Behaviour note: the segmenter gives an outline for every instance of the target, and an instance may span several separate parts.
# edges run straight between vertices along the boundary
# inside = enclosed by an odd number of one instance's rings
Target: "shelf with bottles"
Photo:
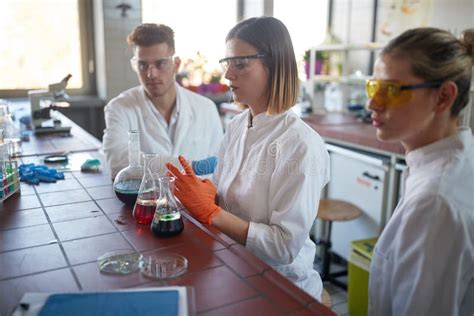
[[[313,77],[313,81],[324,82],[334,82],[352,85],[364,85],[366,81],[366,80],[370,78],[370,76],[366,75],[364,75],[360,72],[356,72],[352,74],[347,76],[325,75],[316,75]]]
[[[327,82],[334,81],[352,84],[357,83],[361,83],[363,84],[368,77],[366,76],[359,82],[355,82],[348,77],[347,61],[349,52],[359,50],[374,51],[382,49],[384,45],[380,43],[372,42],[368,42],[366,43],[334,44],[324,44],[310,48],[305,55],[305,60],[307,63],[306,69],[307,73],[307,79],[310,81],[323,81]],[[313,72],[309,70],[313,68]]]
[[[384,45],[380,43],[371,42],[363,43],[330,43],[324,44],[310,48],[305,55],[305,66],[307,81],[303,84],[311,96],[313,112],[329,112],[333,111],[344,112],[356,112],[356,115],[365,116],[364,110],[366,101],[365,90],[364,88],[366,80],[370,78],[369,74],[365,74],[358,70],[350,70],[350,52],[361,51],[373,52],[382,49]]]
[[[2,158],[0,161],[0,202],[2,202],[17,192],[20,192],[20,180],[18,168],[18,161]],[[4,150],[9,150],[6,147],[10,145],[9,143],[0,144],[0,153],[4,153]]]

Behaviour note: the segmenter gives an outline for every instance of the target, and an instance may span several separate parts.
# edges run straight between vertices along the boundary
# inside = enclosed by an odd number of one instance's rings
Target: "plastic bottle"
[[[342,90],[339,84],[335,82],[331,82],[330,84],[326,86],[325,93],[325,102],[324,100],[326,110],[329,112],[338,111],[342,111],[343,107],[343,99]]]
[[[3,143],[10,143],[9,150],[9,155],[13,156],[17,155],[21,153],[21,133],[19,128],[15,124],[10,113],[9,114],[7,102],[3,100],[0,100],[0,121],[1,129],[3,129]]]

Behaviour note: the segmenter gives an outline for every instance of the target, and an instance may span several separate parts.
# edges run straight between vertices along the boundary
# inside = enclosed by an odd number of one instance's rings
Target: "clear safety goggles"
[[[230,69],[234,71],[235,73],[240,74],[247,72],[250,68],[249,64],[251,60],[265,58],[266,56],[265,54],[261,53],[253,55],[239,56],[229,57],[219,60],[219,62],[224,73],[225,73]]]
[[[426,82],[418,84],[412,85],[408,85],[389,81],[381,80],[370,79],[366,81],[366,93],[369,99],[376,98],[376,102],[380,102],[380,105],[392,107],[397,106],[410,100],[413,94],[413,90],[427,88],[436,88],[440,87],[443,82],[439,80]]]
[[[162,58],[150,63],[138,59],[138,58],[134,57],[130,60],[132,68],[135,71],[142,73],[146,73],[147,72],[153,68],[161,72],[165,72],[171,69],[173,65],[174,60],[174,56],[167,56],[169,57]]]

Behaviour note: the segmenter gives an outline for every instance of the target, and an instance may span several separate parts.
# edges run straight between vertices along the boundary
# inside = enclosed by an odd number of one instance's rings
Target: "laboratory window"
[[[95,87],[93,83],[94,73],[92,26],[91,2],[76,0],[50,0],[46,1],[28,0],[3,0],[0,12],[0,54],[1,58],[0,63],[0,93],[1,97],[26,96],[28,90],[46,88],[49,83],[59,81],[69,73],[73,76],[68,83],[68,94],[93,94]]]
[[[152,23],[165,24],[171,27],[175,33],[175,42],[176,54],[182,59],[182,66],[181,73],[187,85],[197,86],[212,81],[221,81],[221,71],[218,60],[224,57],[225,49],[225,38],[229,30],[237,23],[237,1],[207,0],[192,1],[186,0],[142,0],[142,18],[144,23]]]

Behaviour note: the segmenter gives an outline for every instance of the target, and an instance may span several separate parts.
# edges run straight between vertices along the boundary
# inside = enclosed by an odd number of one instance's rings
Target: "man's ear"
[[[438,89],[438,98],[436,106],[436,111],[440,113],[442,112],[449,111],[453,105],[456,98],[458,94],[458,89],[456,84],[452,81],[445,81]]]
[[[180,60],[179,56],[176,56],[174,59],[175,72],[177,72],[179,68],[181,63],[181,58]]]

